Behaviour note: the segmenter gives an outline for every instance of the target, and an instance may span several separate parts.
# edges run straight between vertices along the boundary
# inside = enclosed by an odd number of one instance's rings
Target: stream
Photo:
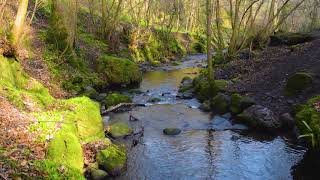
[[[168,67],[151,72],[145,72],[140,88],[143,93],[139,94],[131,94],[135,103],[142,103],[148,105],[145,107],[137,107],[128,112],[111,114],[111,119],[109,123],[120,122],[124,122],[128,124],[137,132],[143,128],[144,130],[144,136],[140,138],[134,137],[138,143],[136,146],[131,145],[133,139],[123,140],[127,144],[128,150],[128,154],[127,171],[121,176],[114,179],[150,180],[171,179],[177,180],[184,179],[251,180],[276,180],[293,179],[292,172],[292,167],[302,159],[306,149],[302,147],[292,144],[286,138],[278,136],[270,137],[270,135],[262,134],[250,133],[244,125],[234,123],[229,114],[218,116],[203,112],[198,109],[200,103],[195,99],[184,100],[176,98],[178,91],[178,87],[183,77],[187,76],[195,77],[199,71],[205,60],[205,56],[201,55],[196,55],[185,58],[182,64],[178,66]],[[181,129],[182,133],[176,136],[168,136],[163,134],[163,128],[176,127]],[[162,100],[156,103],[148,103],[148,99],[156,97]],[[129,121],[129,113],[140,120],[133,122]]]

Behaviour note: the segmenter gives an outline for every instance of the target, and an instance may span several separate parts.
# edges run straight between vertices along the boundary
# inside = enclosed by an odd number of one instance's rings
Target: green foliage
[[[101,74],[103,82],[106,86],[126,86],[140,83],[142,79],[142,74],[138,66],[133,62],[127,59],[114,57],[105,55],[101,57],[100,57],[98,61],[98,66],[97,71]]]
[[[106,107],[108,107],[116,105],[122,103],[131,103],[132,101],[130,97],[128,96],[117,93],[113,93],[109,95],[108,95],[106,99],[107,101]]]
[[[110,128],[109,133],[110,133],[112,137],[117,138],[122,137],[128,135],[130,135],[133,131],[127,124],[123,123],[115,123],[111,125],[110,124]]]
[[[289,77],[289,79],[287,81],[286,88],[285,90],[287,95],[296,95],[308,87],[312,84],[313,79],[312,75],[309,74],[304,72],[299,72]]]
[[[319,103],[320,101],[320,96],[313,97],[315,98],[310,99],[306,105],[300,106],[299,110],[296,115],[296,123],[302,135],[301,137],[304,137],[315,149],[319,149],[320,145],[320,112],[317,111],[315,107],[315,103]]]

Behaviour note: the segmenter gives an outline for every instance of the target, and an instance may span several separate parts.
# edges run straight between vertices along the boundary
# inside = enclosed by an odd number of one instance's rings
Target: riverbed
[[[120,122],[124,122],[128,124],[137,132],[144,130],[144,137],[134,137],[118,142],[126,144],[128,153],[127,171],[122,175],[114,179],[150,180],[171,179],[177,180],[180,179],[186,179],[249,180],[256,180],[293,179],[292,172],[292,167],[302,159],[306,149],[300,146],[294,145],[284,137],[253,133],[249,132],[246,126],[234,122],[229,114],[220,116],[209,113],[205,113],[198,109],[200,103],[195,99],[190,99],[186,100],[177,98],[178,87],[182,79],[186,76],[195,77],[199,72],[205,63],[205,55],[196,55],[185,58],[180,66],[170,66],[154,71],[145,73],[139,89],[142,93],[131,94],[135,103],[141,103],[146,104],[146,107],[137,107],[128,112],[112,114],[109,123]],[[168,136],[163,134],[163,128],[174,127],[182,129],[182,133],[176,136]],[[129,121],[129,115],[136,117],[140,121],[133,122]],[[160,98],[159,102],[151,103],[147,101],[151,98]],[[133,140],[138,143],[132,144]]]

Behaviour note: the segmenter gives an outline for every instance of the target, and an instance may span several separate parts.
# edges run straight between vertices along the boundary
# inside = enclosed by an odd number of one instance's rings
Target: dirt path
[[[265,106],[271,109],[276,113],[279,114],[292,111],[290,107],[294,104],[306,102],[311,97],[320,93],[320,39],[300,45],[293,49],[287,46],[269,47],[256,57],[249,60],[239,60],[231,62],[224,67],[217,70],[217,77],[223,79],[230,79],[237,78],[239,81],[230,87],[230,91],[234,91],[249,95],[255,99],[257,103]],[[300,95],[296,97],[288,97],[284,96],[284,87],[289,76],[299,71],[307,71],[314,74],[315,79],[312,87],[306,90]]]

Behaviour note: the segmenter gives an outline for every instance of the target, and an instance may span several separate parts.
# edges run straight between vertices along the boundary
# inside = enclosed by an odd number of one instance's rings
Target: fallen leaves
[[[29,125],[34,122],[34,119],[30,116],[20,111],[13,106],[4,98],[0,96],[0,162],[0,174],[5,178],[11,177],[11,175],[16,174],[20,174],[27,177],[36,177],[39,173],[33,166],[31,162],[34,160],[45,159],[45,144],[38,143],[36,140],[37,135],[29,131]]]

